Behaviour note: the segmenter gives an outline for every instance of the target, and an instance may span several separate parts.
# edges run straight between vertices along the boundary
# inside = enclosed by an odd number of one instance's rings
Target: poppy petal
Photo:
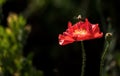
[[[59,44],[61,45],[65,45],[71,43],[73,43],[75,40],[69,36],[65,36],[60,34],[59,37]]]

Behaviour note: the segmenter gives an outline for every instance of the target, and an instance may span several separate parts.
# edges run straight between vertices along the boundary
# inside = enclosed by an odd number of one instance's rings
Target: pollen
[[[75,30],[73,34],[76,35],[86,35],[87,33],[88,32],[84,29],[79,29]]]

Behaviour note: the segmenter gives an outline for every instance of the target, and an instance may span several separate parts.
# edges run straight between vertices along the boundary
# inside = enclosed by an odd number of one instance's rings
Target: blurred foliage
[[[0,5],[1,5],[7,0],[0,0]]]
[[[23,17],[22,15],[18,15],[14,13],[10,13],[10,14],[7,19],[8,25],[8,27],[6,27],[0,26],[0,72],[1,76],[11,76],[9,75],[16,76],[41,76],[43,75],[42,71],[37,71],[32,65],[32,58],[33,54],[32,53],[30,54],[26,57],[23,56],[23,47],[25,43],[27,37],[31,29],[32,28],[28,25],[26,25],[26,21]]]

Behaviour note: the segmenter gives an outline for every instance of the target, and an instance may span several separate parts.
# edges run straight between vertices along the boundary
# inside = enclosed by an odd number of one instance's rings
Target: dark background
[[[32,30],[27,40],[27,42],[24,48],[24,56],[27,56],[30,52],[34,52],[33,62],[33,66],[34,66],[38,69],[43,70],[45,76],[80,76],[81,66],[81,46],[80,42],[76,42],[65,46],[60,46],[58,43],[58,35],[64,31],[67,27],[67,22],[70,21],[73,23],[77,22],[76,21],[76,17],[80,14],[81,14],[83,19],[87,17],[91,23],[99,23],[100,29],[104,34],[104,36],[106,32],[110,32],[107,30],[109,25],[107,18],[111,19],[110,23],[112,26],[112,30],[109,31],[114,31],[114,36],[116,40],[114,48],[114,50],[119,50],[120,40],[119,34],[120,32],[119,28],[120,28],[119,20],[120,16],[119,8],[120,2],[119,0],[7,0],[2,7],[2,15],[3,13],[2,20],[2,25],[7,26],[6,19],[8,15],[10,12],[14,12],[18,14],[23,14],[23,16],[27,19],[27,23],[31,25],[32,26]],[[104,37],[100,39],[97,39],[85,41],[84,41],[87,57],[87,62],[85,76],[99,76],[99,67],[100,57],[103,50],[104,42]]]

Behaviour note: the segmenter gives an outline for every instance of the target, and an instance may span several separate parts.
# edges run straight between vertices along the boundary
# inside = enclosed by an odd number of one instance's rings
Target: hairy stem
[[[82,63],[81,72],[81,76],[84,76],[85,67],[86,57],[84,46],[83,41],[81,41],[81,45],[82,53]]]
[[[100,66],[100,76],[102,76],[103,72],[103,70],[104,60],[109,48],[109,45],[111,44],[107,43],[105,47],[105,51],[104,49],[103,53],[101,57]]]

